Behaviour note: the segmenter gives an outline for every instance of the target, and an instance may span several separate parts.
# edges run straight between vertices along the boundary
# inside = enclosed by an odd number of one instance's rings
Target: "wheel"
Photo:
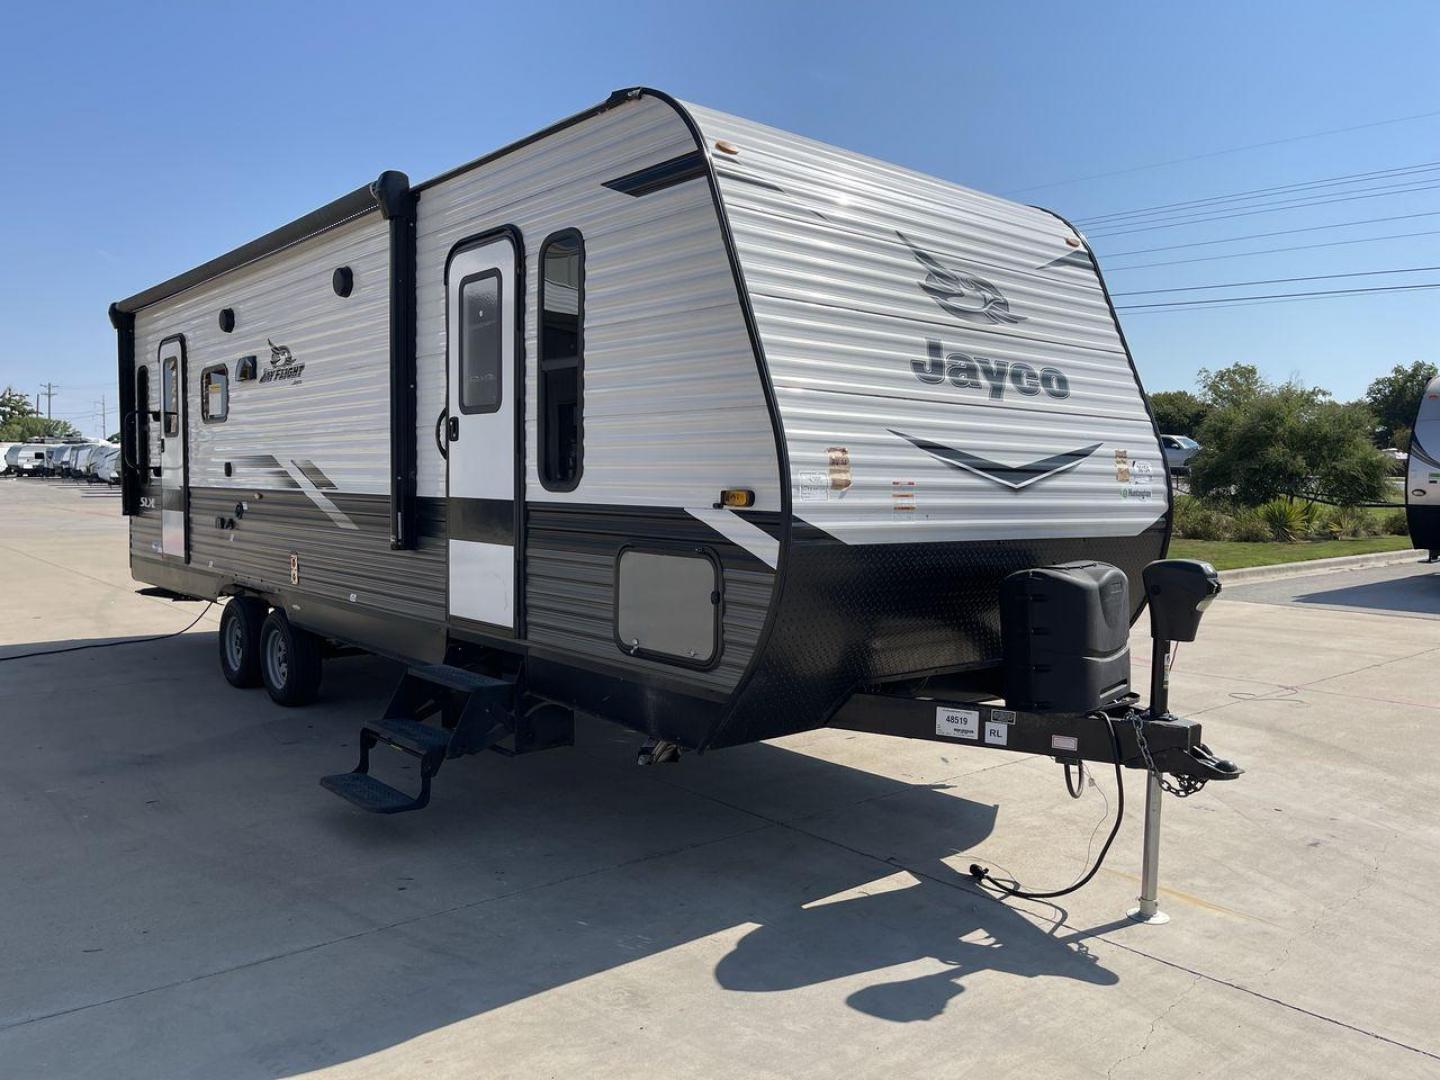
[[[265,617],[260,634],[260,666],[263,682],[271,698],[278,704],[285,706],[299,706],[311,703],[317,696],[322,674],[321,641],[315,635],[291,625],[282,611],[275,609]]]
[[[238,688],[250,688],[261,685],[260,656],[261,628],[266,616],[267,605],[255,597],[237,596],[230,599],[223,609],[218,637],[219,655],[222,672],[229,683]]]

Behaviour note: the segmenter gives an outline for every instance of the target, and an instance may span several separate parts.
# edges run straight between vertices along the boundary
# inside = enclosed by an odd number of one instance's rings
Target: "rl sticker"
[[[984,738],[985,743],[989,745],[1003,746],[1007,745],[1010,724],[1002,722],[998,723],[992,720],[986,723],[985,727]]]
[[[975,739],[979,738],[979,711],[940,706],[936,710],[936,734],[943,737],[954,738]]]

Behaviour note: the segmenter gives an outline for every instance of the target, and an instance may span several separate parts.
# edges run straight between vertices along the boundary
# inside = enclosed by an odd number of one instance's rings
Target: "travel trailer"
[[[1430,562],[1440,562],[1440,375],[1431,380],[1422,396],[1412,428],[1407,479],[1407,521],[1413,546],[1428,551]]]
[[[16,471],[15,466],[24,443],[0,443],[0,475],[9,475]]]
[[[102,447],[95,459],[94,472],[94,479],[99,482],[111,485],[120,483],[119,460],[120,448],[113,446]]]
[[[1192,630],[1219,583],[1202,563],[1163,563],[1170,527],[1169,471],[1124,338],[1086,239],[1061,217],[641,89],[632,89],[512,145],[417,185],[395,171],[247,245],[113,304],[124,420],[123,495],[135,578],[183,597],[227,598],[218,643],[224,677],[293,706],[316,696],[328,642],[371,650],[409,665],[384,716],[363,727],[359,766],[322,782],[361,807],[385,813],[420,808],[442,761],[487,748],[516,753],[569,744],[577,711],[640,731],[648,763],[828,725],[1131,766],[1198,784],[1239,774],[1204,748],[1198,723],[1169,716],[1162,696],[1141,712],[1129,684],[1128,628],[1150,594],[1169,641]],[[370,749],[382,741],[420,758],[420,793],[402,794],[370,775]]]
[[[10,470],[21,476],[36,475],[43,470],[47,458],[46,445],[43,441],[30,441],[11,448],[6,455],[6,463]]]

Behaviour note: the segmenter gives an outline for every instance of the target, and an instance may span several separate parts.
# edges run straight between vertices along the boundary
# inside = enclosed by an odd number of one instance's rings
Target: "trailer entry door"
[[[472,621],[513,632],[515,628],[516,559],[516,401],[519,390],[516,363],[522,299],[516,273],[516,248],[508,233],[492,235],[455,251],[447,272],[448,410],[448,487],[447,510],[449,575],[448,602],[451,619]]]
[[[161,390],[160,441],[160,499],[162,555],[187,560],[186,450],[187,436],[186,391],[186,357],[183,337],[173,337],[162,342],[159,349],[159,367]]]

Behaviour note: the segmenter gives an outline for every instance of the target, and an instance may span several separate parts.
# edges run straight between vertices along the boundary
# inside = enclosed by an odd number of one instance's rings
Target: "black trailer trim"
[[[449,539],[476,541],[510,546],[514,544],[516,515],[514,500],[467,498],[448,496],[446,501],[448,534]]]
[[[383,217],[389,224],[390,482],[390,548],[397,550],[413,550],[418,542],[416,499],[417,485],[417,401],[416,316],[418,280],[416,264],[418,198],[403,172],[385,171],[371,187]],[[337,287],[337,295],[350,295],[348,286],[343,294]]]
[[[113,302],[109,309],[109,318],[116,332],[119,387],[118,397],[121,422],[121,511],[123,516],[131,516],[137,513],[140,486],[139,463],[138,417],[136,413],[135,376],[135,318],[133,312],[123,311]],[[133,423],[137,433],[134,438],[133,455],[124,451]]]
[[[602,186],[633,197],[641,197],[703,176],[705,172],[705,155],[698,149],[604,182]]]
[[[403,173],[387,172],[374,182],[363,186],[285,225],[218,257],[118,302],[113,306],[124,312],[132,313],[231,271],[275,253],[379,208],[380,202],[378,190],[396,182],[386,177],[398,177],[408,188],[408,182]]]

